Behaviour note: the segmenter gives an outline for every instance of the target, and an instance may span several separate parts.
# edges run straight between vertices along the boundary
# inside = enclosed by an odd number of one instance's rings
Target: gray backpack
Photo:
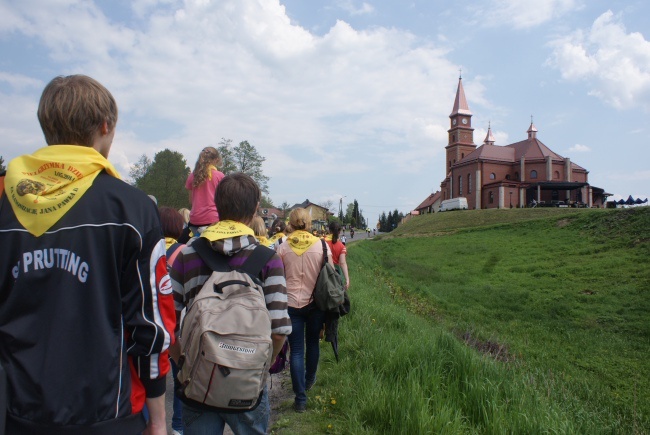
[[[263,389],[266,383],[272,356],[271,319],[265,303],[262,284],[259,278],[261,270],[274,254],[272,250],[263,246],[257,246],[251,255],[239,269],[232,270],[228,264],[228,257],[214,251],[206,239],[198,238],[191,245],[213,272],[198,293],[183,320],[180,338],[182,353],[179,361],[178,386],[177,393],[184,402],[195,407],[228,412],[244,412],[254,409],[261,400]]]

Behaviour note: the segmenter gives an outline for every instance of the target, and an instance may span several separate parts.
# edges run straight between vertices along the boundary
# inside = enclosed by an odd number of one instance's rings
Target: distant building
[[[482,145],[478,146],[474,143],[471,112],[466,99],[461,78],[459,78],[458,88],[450,117],[450,128],[448,132],[448,143],[446,147],[445,178],[441,184],[441,194],[440,201],[457,197],[467,197],[469,209],[524,207],[534,202],[540,206],[554,205],[559,206],[603,207],[608,195],[603,189],[589,185],[587,170],[553,151],[537,138],[538,131],[532,121],[527,131],[527,139],[504,146],[496,145],[490,125]],[[428,207],[426,199],[419,207]]]
[[[303,208],[307,210],[311,218],[312,225],[312,229],[320,231],[327,229],[328,221],[328,217],[334,215],[327,208],[311,202],[307,199],[302,203],[293,205],[289,210],[292,210],[296,208]]]
[[[441,191],[438,191],[428,196],[420,205],[418,205],[414,210],[418,212],[414,215],[420,215],[422,214],[438,212],[439,211],[442,195]]]
[[[267,228],[269,228],[273,222],[277,218],[284,219],[285,217],[284,212],[280,209],[269,207],[258,207],[257,213],[264,221]]]

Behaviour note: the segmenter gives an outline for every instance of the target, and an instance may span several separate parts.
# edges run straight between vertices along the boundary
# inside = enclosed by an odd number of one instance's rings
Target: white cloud
[[[492,27],[503,26],[513,27],[517,29],[524,29],[538,26],[573,11],[583,8],[582,0],[538,0],[533,3],[519,0],[493,0],[485,6],[475,11],[475,17],[481,24]]]
[[[362,2],[361,6],[357,7],[352,0],[339,0],[337,3],[339,7],[347,12],[352,16],[359,15],[363,15],[368,14],[374,12],[374,7],[370,4],[366,2]]]
[[[577,144],[576,144],[568,149],[569,152],[576,152],[580,153],[585,152],[590,152],[591,150],[591,148],[585,145]]]
[[[607,11],[595,20],[591,28],[586,30],[578,30],[570,34],[552,41],[553,53],[546,63],[560,71],[564,79],[574,81],[586,81],[591,88],[590,93],[617,109],[628,109],[640,107],[650,110],[650,42],[646,40],[642,34],[637,32],[627,33],[620,16],[615,16],[612,11]]]
[[[91,3],[70,2],[66,5],[43,1],[38,4],[16,2],[12,11],[30,43],[44,45],[54,62],[49,68],[57,74],[82,72],[98,79],[116,96],[120,109],[120,119],[111,157],[124,175],[143,152],[151,157],[166,147],[183,153],[191,167],[201,147],[217,144],[222,137],[250,141],[267,159],[263,170],[271,177],[272,190],[296,190],[296,180],[326,179],[334,166],[341,179],[368,178],[362,175],[398,172],[435,171],[431,183],[438,184],[445,166],[434,162],[434,157],[444,152],[449,111],[453,103],[458,66],[447,60],[448,49],[424,43],[406,31],[376,27],[361,32],[340,20],[320,37],[291,22],[279,1],[231,0],[212,2],[197,0],[171,1],[140,0],[132,5],[146,22],[121,22],[116,14],[109,18]],[[466,86],[474,102],[484,101],[482,84],[477,79]],[[37,128],[30,131],[37,142],[43,138]],[[33,124],[35,111],[21,112]],[[0,120],[0,131],[7,131],[9,124]],[[0,147],[0,155],[16,154]],[[358,154],[368,159],[345,159]],[[30,95],[33,107],[39,96]]]

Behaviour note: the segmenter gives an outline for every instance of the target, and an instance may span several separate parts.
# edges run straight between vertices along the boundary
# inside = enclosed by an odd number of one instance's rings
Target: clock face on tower
[[[463,124],[467,124],[468,122],[469,121],[465,118],[463,118],[462,121]]]

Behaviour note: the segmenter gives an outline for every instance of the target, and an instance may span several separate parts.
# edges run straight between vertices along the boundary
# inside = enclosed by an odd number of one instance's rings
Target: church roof
[[[462,78],[459,78],[459,82],[458,86],[455,100],[453,108],[450,117],[458,114],[467,115],[473,115],[469,108],[462,84]]]
[[[483,144],[459,162],[478,160],[488,160],[512,163],[519,162],[522,156],[527,160],[545,160],[549,155],[554,160],[564,160],[564,157],[556,153],[536,138],[532,138],[504,146],[493,145],[489,144]],[[572,169],[585,169],[572,162]]]

